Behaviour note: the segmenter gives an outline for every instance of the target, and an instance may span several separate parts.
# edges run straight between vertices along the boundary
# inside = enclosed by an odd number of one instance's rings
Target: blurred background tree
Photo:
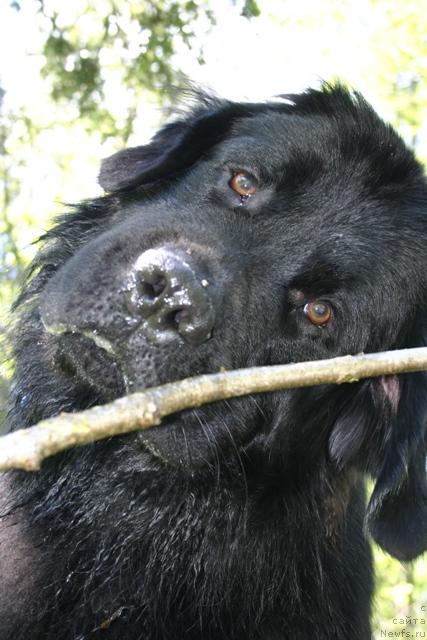
[[[177,89],[189,77],[227,97],[254,99],[318,85],[320,81],[339,78],[362,91],[384,118],[392,122],[423,161],[427,161],[427,14],[424,0],[253,0],[75,0],[67,3],[59,0],[4,0],[0,7],[0,334],[4,335],[9,307],[35,248],[33,242],[46,228],[64,203],[100,194],[95,180],[99,159],[127,144],[142,143],[168,114],[180,95]],[[424,558],[412,565],[403,565],[375,549],[378,577],[374,623],[376,638],[407,631],[414,637],[427,637],[427,564]],[[4,410],[10,366],[6,358],[0,365],[0,410]]]

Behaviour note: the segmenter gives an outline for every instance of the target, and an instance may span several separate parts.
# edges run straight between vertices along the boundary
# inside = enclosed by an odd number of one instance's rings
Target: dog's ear
[[[149,184],[161,179],[176,175],[189,167],[213,146],[223,139],[236,118],[252,114],[249,106],[223,101],[223,102],[205,106],[185,118],[168,124],[158,131],[149,144],[120,151],[102,162],[98,180],[103,189],[110,192],[118,191],[145,184]]]
[[[426,430],[427,414],[427,374],[418,373],[379,378],[362,383],[352,403],[344,408],[332,431],[329,441],[330,456],[341,467],[352,463],[377,478],[368,507],[366,520],[368,529],[377,543],[385,550],[400,560],[411,560],[427,549],[427,489],[426,466],[427,440]]]
[[[398,406],[389,435],[389,439],[385,444],[385,454],[368,507],[367,516],[367,525],[375,541],[385,550],[398,559],[406,561],[411,560],[427,550],[427,482],[426,465],[427,443],[426,431],[427,413],[427,375],[423,373],[400,376],[401,392]]]

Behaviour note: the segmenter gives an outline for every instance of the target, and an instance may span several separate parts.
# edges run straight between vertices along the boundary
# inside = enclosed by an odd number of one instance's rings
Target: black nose
[[[137,313],[143,319],[142,329],[149,340],[159,344],[182,338],[190,343],[199,344],[211,338],[215,320],[215,310],[211,283],[207,277],[196,273],[189,255],[173,248],[162,247],[148,250],[139,256],[131,273],[131,282],[129,286],[129,309],[133,315]]]

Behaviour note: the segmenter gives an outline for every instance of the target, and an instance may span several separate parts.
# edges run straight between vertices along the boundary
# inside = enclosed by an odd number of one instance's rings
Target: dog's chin
[[[149,429],[135,432],[131,437],[135,446],[148,453],[164,465],[182,468],[191,471],[205,470],[214,465],[218,455],[219,443],[213,441],[214,435],[208,436],[208,424],[204,419],[205,429],[202,428],[195,411],[190,410],[164,418],[161,424]]]
[[[131,436],[134,444],[137,448],[148,453],[152,457],[158,461],[163,465],[177,467],[182,467],[188,469],[194,469],[200,466],[205,458],[198,455],[188,443],[187,438],[184,432],[185,427],[181,420],[173,417],[163,419],[162,424],[150,429],[136,432]]]

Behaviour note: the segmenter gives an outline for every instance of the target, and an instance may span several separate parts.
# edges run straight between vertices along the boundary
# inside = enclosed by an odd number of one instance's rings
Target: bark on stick
[[[162,418],[179,411],[212,402],[250,394],[314,385],[351,383],[363,378],[427,370],[427,347],[402,350],[353,356],[291,364],[235,370],[190,378],[149,389],[119,399],[109,404],[92,408],[79,413],[63,414],[42,421],[33,427],[16,431],[0,438],[0,471],[16,468],[28,470],[37,470],[45,458],[73,446],[87,444],[103,438],[159,425]]]

